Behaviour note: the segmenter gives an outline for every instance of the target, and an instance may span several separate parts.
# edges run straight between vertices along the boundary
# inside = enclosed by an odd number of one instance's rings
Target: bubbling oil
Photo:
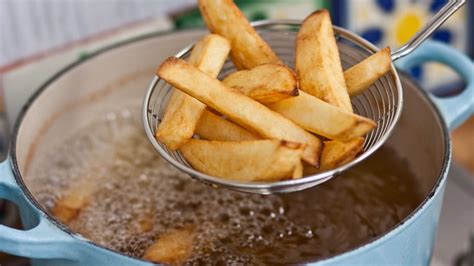
[[[33,194],[46,209],[51,210],[57,201],[69,191],[81,188],[79,184],[85,180],[93,182],[96,188],[90,201],[69,225],[70,229],[101,245],[134,257],[141,257],[146,249],[161,235],[173,229],[191,226],[196,231],[192,254],[188,258],[188,264],[292,264],[315,260],[341,253],[367,242],[391,229],[412,211],[422,201],[422,196],[406,162],[397,157],[393,151],[385,147],[361,165],[322,185],[297,193],[265,196],[245,194],[206,186],[181,173],[160,158],[145,136],[137,113],[126,109],[106,114],[57,145],[49,147],[45,153],[35,157],[26,180]]]

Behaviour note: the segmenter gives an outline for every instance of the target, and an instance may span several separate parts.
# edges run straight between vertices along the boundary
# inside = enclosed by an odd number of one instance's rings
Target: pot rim
[[[83,237],[79,233],[74,232],[47,212],[44,208],[34,197],[26,185],[20,172],[16,154],[17,139],[19,130],[26,115],[30,107],[37,98],[52,84],[62,76],[68,74],[70,70],[99,56],[109,51],[142,41],[165,36],[185,34],[204,29],[199,27],[178,30],[174,29],[149,33],[135,37],[106,46],[88,54],[86,58],[80,58],[62,68],[40,86],[36,90],[28,99],[21,109],[13,127],[9,153],[11,170],[16,181],[24,195],[38,211],[41,215],[54,225],[75,239],[112,252],[117,255],[148,263],[151,262],[140,258],[129,256],[107,247],[98,244],[88,239]],[[420,88],[418,84],[411,79],[407,79],[419,90],[417,90],[435,113],[435,118],[441,126],[443,135],[445,152],[440,173],[439,172],[435,183],[428,195],[413,211],[388,231],[358,246],[341,253],[320,259],[312,262],[328,263],[333,260],[357,254],[367,249],[371,249],[378,246],[386,241],[393,235],[397,234],[412,223],[421,212],[433,199],[447,179],[447,174],[451,161],[451,142],[448,128],[440,112],[428,95],[426,91]],[[400,71],[401,77],[407,77],[409,76]]]

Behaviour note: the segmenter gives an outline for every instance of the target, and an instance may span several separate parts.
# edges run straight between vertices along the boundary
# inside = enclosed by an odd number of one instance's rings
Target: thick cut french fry
[[[302,173],[301,170],[301,158],[303,150],[303,144],[277,140],[262,140],[235,142],[230,142],[197,140],[193,139],[182,146],[180,150],[188,162],[196,169],[207,174],[225,179],[244,181],[273,181],[292,178],[300,178]]]
[[[152,216],[151,215],[147,215],[143,217],[138,221],[138,225],[139,225],[136,232],[140,234],[143,233],[151,231],[153,228],[153,223],[154,221]]]
[[[300,95],[291,98],[285,99],[273,104],[269,105],[269,108],[277,112],[291,120],[298,125],[307,130],[330,139],[345,141],[365,135],[376,126],[375,122],[367,118],[340,109],[300,90]]]
[[[85,180],[85,181],[78,185],[73,187],[66,192],[65,195],[58,200],[52,210],[53,215],[59,220],[65,224],[69,224],[73,220],[80,214],[81,210],[87,206],[93,194],[96,190],[96,183],[89,180]]]
[[[254,77],[252,71],[260,67],[257,67],[251,70],[245,70],[236,72],[230,75],[239,76],[227,84],[225,78],[223,83],[238,90],[248,96],[266,105],[271,109],[286,117],[298,125],[307,130],[330,139],[335,139],[345,141],[365,135],[377,125],[372,120],[343,110],[304,92],[300,91],[298,96],[285,99],[269,104],[268,98],[260,99],[257,95],[261,95],[270,94],[276,85],[270,86],[262,86],[253,80],[257,76],[262,75],[264,71],[258,71],[258,75]],[[277,65],[267,65],[267,66],[281,67]],[[253,92],[258,91],[258,93]]]
[[[369,87],[378,79],[383,76],[386,72],[390,70],[391,66],[391,54],[390,49],[391,48],[387,47],[374,54],[368,57],[362,61],[348,69],[344,72],[344,76],[348,92],[351,97],[357,95],[361,93]]]
[[[356,156],[363,148],[364,138],[360,137],[354,139],[347,142],[333,141],[325,141],[325,146],[323,150],[321,161],[321,165],[320,170],[328,170],[333,169],[339,166],[347,163],[353,160]]]
[[[264,104],[269,104],[277,102],[283,99],[298,95],[298,83],[296,75],[293,70],[283,65],[271,64],[264,64],[248,70],[243,70],[232,73],[222,81],[224,85],[234,88],[242,92],[246,95]]]
[[[233,141],[256,140],[260,138],[255,134],[209,111],[205,110],[202,114],[200,119],[197,125],[195,133],[199,135],[201,138],[209,140],[226,141]]]
[[[286,118],[272,111],[263,105],[240,93],[234,89],[226,87],[222,83],[200,71],[196,68],[182,60],[172,57],[163,62],[157,71],[158,75],[169,83],[204,103],[220,113],[225,115],[231,120],[242,126],[255,132],[264,138],[285,140],[305,144],[303,159],[310,164],[317,166],[319,162],[319,156],[322,146],[320,139],[301,128]]]
[[[231,43],[232,49],[230,54],[235,66],[239,69],[249,69],[261,64],[270,63],[283,64],[267,43],[262,39],[232,0],[198,0],[199,6],[202,16],[210,31],[218,34],[228,39]]]
[[[195,129],[200,117],[206,106],[197,100],[178,90],[175,90],[167,106],[163,119],[158,128],[156,134],[156,138],[163,143],[169,148],[173,150],[177,149],[192,137]],[[216,78],[228,55],[230,48],[229,42],[224,38],[215,34],[211,34],[206,36],[196,43],[190,56],[189,63],[195,66],[207,74]]]
[[[153,229],[155,220],[152,209],[151,208],[147,211],[143,213],[133,215],[133,222],[129,223],[129,234],[133,235],[142,234],[149,232]]]
[[[353,114],[323,101],[303,91],[298,92],[300,95],[278,101],[272,104],[268,104],[267,98],[263,99],[255,95],[263,95],[272,93],[272,86],[261,86],[252,80],[252,72],[259,67],[250,70],[245,70],[236,72],[231,75],[238,75],[238,78],[233,79],[228,85],[238,90],[248,96],[268,106],[269,108],[286,117],[298,125],[307,130],[327,138],[345,141],[365,135],[376,126],[375,122],[367,118]],[[258,94],[253,92],[258,90]],[[224,79],[223,83],[227,85]],[[270,66],[280,66],[274,65],[267,65]]]
[[[296,59],[295,66],[300,84],[300,89],[329,103],[342,108],[347,111],[352,111],[352,107],[346,87],[338,50],[328,10],[319,10],[307,17],[304,21],[297,35],[296,46]]]
[[[191,227],[184,227],[186,228],[177,229],[173,230],[162,235],[147,249],[142,257],[147,260],[158,263],[177,265],[183,264],[191,254],[193,246],[195,235],[194,229]]]
[[[303,162],[300,160],[298,164],[296,166],[293,172],[292,179],[298,179],[302,177],[303,177],[303,173],[304,169]]]
[[[391,57],[390,48],[387,47],[374,54],[348,69],[344,73],[345,78],[348,91],[351,97],[360,94],[388,71],[391,69]],[[335,168],[352,161],[363,148],[364,138],[359,137],[346,142],[343,142],[335,140],[326,142],[323,151],[323,157],[321,165],[321,170],[329,170]]]

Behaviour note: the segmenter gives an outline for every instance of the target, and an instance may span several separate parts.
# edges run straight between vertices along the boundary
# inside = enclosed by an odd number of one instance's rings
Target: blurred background
[[[74,61],[84,59],[91,53],[103,47],[138,36],[162,31],[183,30],[204,25],[193,0],[0,0],[0,158],[5,157],[8,147],[8,139],[9,131],[23,103],[37,88],[57,71]],[[246,0],[235,0],[250,20],[277,18],[302,19],[316,9],[325,8],[330,10],[335,24],[356,32],[379,47],[390,45],[393,50],[404,43],[441,7],[445,4],[446,0],[264,0],[257,1]],[[468,122],[454,132],[453,137],[455,165],[454,171],[465,194],[461,200],[474,202],[474,119],[471,118]],[[473,29],[474,1],[471,0],[461,11],[457,13],[433,34],[432,38],[448,44],[473,57],[474,53],[473,38]],[[409,74],[419,82],[421,86],[438,94],[442,90],[445,95],[455,94],[464,88],[464,83],[454,72],[440,65],[434,63],[412,68]],[[435,265],[457,264],[468,253],[470,240],[468,233],[464,239],[459,239],[463,248],[455,249],[449,241],[438,240],[433,261]],[[20,227],[14,206],[0,200],[0,223]],[[27,265],[28,261],[0,255],[0,265]],[[449,230],[454,230],[447,218],[442,214],[440,229],[447,228],[446,235],[450,234]],[[447,196],[445,204],[459,205],[460,196]],[[474,233],[474,212],[473,222],[465,225],[467,232]]]

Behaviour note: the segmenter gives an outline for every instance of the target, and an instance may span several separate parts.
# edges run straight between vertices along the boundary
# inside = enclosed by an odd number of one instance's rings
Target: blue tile
[[[421,66],[419,65],[417,66],[415,66],[411,68],[409,72],[410,72],[411,76],[415,78],[416,80],[420,81],[423,74],[423,70]]]
[[[361,35],[362,37],[374,44],[377,44],[382,41],[383,35],[384,35],[383,31],[379,28],[369,28],[365,30],[361,33]]]
[[[393,0],[376,0],[376,2],[378,5],[384,12],[389,13],[393,11],[395,7],[395,1]]]
[[[433,13],[437,11],[443,6],[444,6],[447,1],[448,0],[432,0],[432,2],[430,6],[431,13],[432,11]]]
[[[432,36],[433,39],[436,40],[446,43],[450,43],[452,38],[452,34],[449,30],[445,29],[440,29],[436,31],[435,31]]]

